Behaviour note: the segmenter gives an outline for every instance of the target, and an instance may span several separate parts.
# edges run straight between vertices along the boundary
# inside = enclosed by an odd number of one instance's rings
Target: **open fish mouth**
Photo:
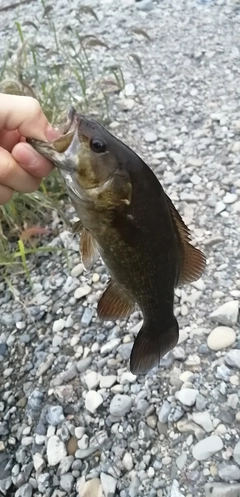
[[[56,167],[62,170],[69,170],[68,162],[69,158],[74,158],[79,152],[81,145],[78,134],[79,126],[80,128],[81,117],[76,111],[73,106],[70,106],[67,113],[67,118],[66,122],[61,125],[59,129],[61,136],[52,141],[45,141],[27,138],[27,142],[37,151],[42,155],[54,163]]]

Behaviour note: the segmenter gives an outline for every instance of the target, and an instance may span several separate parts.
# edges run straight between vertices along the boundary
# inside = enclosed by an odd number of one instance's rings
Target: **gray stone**
[[[12,484],[12,480],[11,476],[9,476],[3,479],[0,479],[0,494],[1,492],[4,496],[9,494],[9,492],[8,491]]]
[[[223,304],[210,314],[210,318],[212,321],[222,325],[228,326],[232,326],[236,325],[238,318],[239,308],[239,304],[238,300],[232,300],[234,301],[229,301]]]
[[[65,419],[62,406],[58,406],[54,405],[52,406],[48,405],[47,407],[46,405],[46,419],[47,423],[51,425],[56,426],[61,423]]]
[[[179,455],[176,460],[176,464],[179,470],[181,471],[184,467],[186,465],[187,459],[187,453],[185,452],[181,452],[183,453]]]
[[[120,338],[112,338],[114,339],[110,340],[103,345],[102,346],[100,351],[102,355],[108,354],[111,352],[117,351],[117,348],[121,341]]]
[[[123,416],[129,412],[131,411],[132,406],[132,402],[131,398],[127,395],[116,394],[111,401],[110,406],[110,413],[112,416],[119,417]]]
[[[210,415],[208,411],[203,412],[193,413],[192,417],[194,422],[202,427],[206,432],[210,432],[214,429],[212,421]]]
[[[62,474],[60,478],[60,484],[61,488],[67,492],[68,493],[70,493],[73,487],[74,482],[74,478],[71,473],[64,473],[66,474]]]
[[[168,417],[170,413],[171,409],[171,405],[168,401],[164,401],[161,408],[159,413],[158,416],[159,422],[164,424],[168,422]]]
[[[74,460],[74,456],[70,455],[65,457],[64,457],[61,461],[58,468],[58,472],[61,476],[62,475],[68,472],[70,469]]]
[[[231,349],[225,356],[225,361],[228,365],[229,366],[239,369],[240,369],[240,349]]]
[[[199,392],[197,389],[185,388],[184,388],[174,394],[176,397],[182,404],[187,406],[190,407],[194,405],[196,401],[196,398]]]
[[[117,480],[110,475],[103,472],[100,475],[101,482],[103,491],[105,496],[107,497],[111,497],[115,495],[116,488],[117,484]]]
[[[184,496],[181,492],[179,488],[179,484],[177,480],[173,480],[172,486],[171,489],[170,497],[184,497]]]
[[[206,497],[239,497],[240,495],[240,483],[236,484],[229,484],[217,483],[213,482],[215,483],[207,483],[204,488],[205,488],[205,493]]]
[[[228,464],[224,462],[224,463],[221,464],[218,469],[218,473],[221,479],[227,482],[234,481],[239,481],[240,479],[240,468],[233,464]]]
[[[196,460],[201,461],[206,460],[210,458],[216,453],[223,449],[223,443],[220,437],[215,435],[206,438],[198,442],[193,448],[192,452],[193,456]]]
[[[127,342],[129,343],[119,345],[118,350],[119,355],[125,360],[129,360],[131,352],[133,346],[133,342]]]
[[[234,449],[233,456],[235,462],[240,466],[240,440],[236,445]]]
[[[91,365],[92,361],[92,357],[90,356],[88,356],[78,361],[76,365],[78,372],[81,373],[87,370],[87,368]]]
[[[16,491],[15,496],[16,497],[32,497],[33,490],[32,486],[28,483],[27,483],[23,485]]]
[[[146,142],[151,143],[153,143],[157,141],[157,136],[154,132],[150,131],[146,133],[145,133],[144,137]],[[142,1],[143,3],[143,0]]]

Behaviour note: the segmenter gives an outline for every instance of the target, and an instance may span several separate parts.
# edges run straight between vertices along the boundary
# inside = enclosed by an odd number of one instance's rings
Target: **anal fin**
[[[103,320],[113,320],[125,318],[129,316],[134,309],[135,305],[133,301],[129,297],[123,289],[116,284],[111,280],[110,280],[109,284],[99,300],[97,310],[99,318]]]

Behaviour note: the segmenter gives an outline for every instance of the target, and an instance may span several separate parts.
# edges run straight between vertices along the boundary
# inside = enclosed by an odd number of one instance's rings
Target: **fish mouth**
[[[45,141],[27,138],[27,141],[35,150],[48,159],[61,171],[71,172],[77,169],[78,161],[78,157],[81,147],[81,141],[79,138],[79,130],[81,122],[81,115],[78,114],[73,106],[68,107],[66,122],[61,125],[59,129],[61,136],[51,141]]]

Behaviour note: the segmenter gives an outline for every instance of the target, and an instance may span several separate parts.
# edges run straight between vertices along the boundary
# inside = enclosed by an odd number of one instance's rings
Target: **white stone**
[[[236,333],[232,328],[225,326],[218,326],[211,332],[207,339],[207,344],[210,349],[214,351],[218,351],[226,348],[230,346],[235,342],[236,338]]]
[[[237,199],[238,198],[237,194],[233,193],[227,192],[225,196],[223,197],[223,201],[227,204],[231,204],[235,202]]]
[[[49,466],[54,466],[60,463],[63,458],[67,456],[67,451],[64,443],[57,435],[53,435],[48,439],[47,448],[47,454],[48,462]]]
[[[236,445],[234,449],[233,456],[235,462],[240,466],[240,440]]]
[[[65,321],[64,319],[61,319],[54,321],[53,326],[53,332],[55,333],[60,332],[64,329],[65,325]]]
[[[214,322],[224,325],[228,326],[232,326],[236,325],[238,318],[239,308],[239,304],[238,300],[234,300],[225,303],[217,308],[217,309],[210,314],[210,319]]]
[[[154,132],[150,131],[146,133],[145,133],[144,137],[146,142],[151,143],[153,143],[157,141],[157,136]]]
[[[37,472],[41,473],[42,470],[45,466],[46,465],[44,460],[40,453],[36,452],[38,453],[33,454],[33,463],[34,467]]]
[[[100,373],[93,371],[91,371],[87,373],[86,374],[84,377],[84,380],[89,390],[95,390],[99,384],[101,375],[100,374]]]
[[[132,402],[131,398],[127,395],[116,394],[113,398],[110,404],[110,414],[113,416],[119,417],[123,416],[127,413],[130,412],[132,406]]]
[[[179,488],[179,484],[177,480],[173,480],[173,483],[172,484],[170,497],[184,497],[184,495],[180,492]]]
[[[190,377],[193,376],[194,373],[190,371],[187,370],[185,371],[179,375],[179,379],[184,383],[189,380]]]
[[[189,407],[194,405],[196,401],[196,398],[199,392],[197,389],[185,388],[183,388],[183,389],[177,392],[176,391],[175,397],[184,405],[189,406]]]
[[[128,372],[124,372],[121,376],[120,380],[120,384],[121,384],[125,385],[123,384],[134,383],[136,380],[137,376],[132,374],[133,373],[126,371]]]
[[[103,345],[102,346],[100,351],[102,355],[104,355],[116,350],[116,349],[120,343],[121,342],[120,338],[115,338],[110,340]]]
[[[82,263],[80,263],[78,264],[72,268],[71,275],[71,276],[76,278],[80,276],[83,272],[84,271],[84,267]]]
[[[123,464],[127,471],[131,471],[133,468],[133,459],[131,453],[127,452],[127,454],[126,452],[123,458]]]
[[[81,480],[83,479],[81,478],[77,485],[78,496],[81,497],[104,497],[103,494],[102,487],[100,479],[96,478],[93,479],[86,482]]]
[[[113,495],[114,497],[115,493],[117,484],[117,480],[110,475],[107,474],[102,472],[100,475],[101,482],[103,491],[105,496]]]
[[[97,392],[93,390],[91,390],[86,394],[85,405],[86,409],[93,414],[95,413],[99,406],[103,403],[103,399],[101,395]]]
[[[209,459],[216,453],[223,449],[223,443],[220,437],[216,435],[214,435],[206,438],[198,442],[193,448],[192,453],[195,460],[201,461]]]
[[[117,380],[117,376],[115,375],[108,375],[106,376],[101,376],[100,383],[100,388],[110,388],[115,384]]]
[[[79,287],[75,290],[74,297],[77,301],[78,300],[88,295],[91,291],[91,287],[89,285],[85,285],[81,287]]]
[[[206,412],[199,412],[193,413],[192,417],[194,422],[203,428],[206,432],[210,432],[214,430],[214,428],[209,412],[205,411]]]

